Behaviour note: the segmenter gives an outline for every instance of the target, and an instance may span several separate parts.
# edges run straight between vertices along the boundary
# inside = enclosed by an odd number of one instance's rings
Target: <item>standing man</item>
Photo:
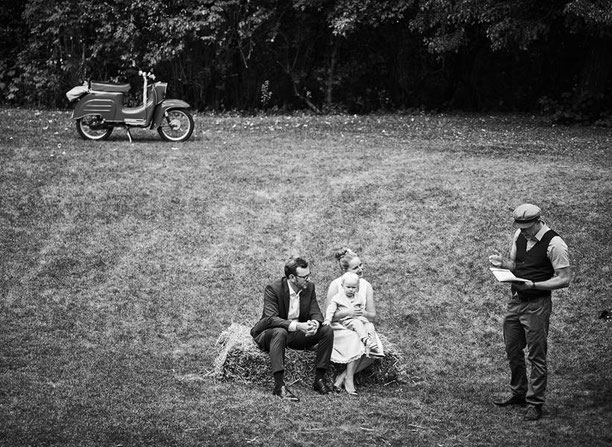
[[[284,384],[284,364],[286,347],[301,350],[316,345],[315,377],[313,389],[321,394],[327,394],[331,391],[325,380],[325,375],[329,367],[333,344],[333,330],[327,325],[322,325],[323,317],[317,302],[314,284],[310,280],[310,272],[307,261],[295,256],[287,262],[284,269],[284,277],[266,286],[264,296],[264,305],[262,318],[251,330],[251,334],[258,346],[270,354],[272,372],[275,386],[272,394],[288,400],[299,402],[299,398]]]
[[[499,255],[489,255],[489,262],[496,267],[510,269],[517,277],[529,280],[525,283],[512,283],[512,297],[508,304],[503,326],[504,342],[511,373],[510,388],[512,392],[511,397],[493,402],[498,406],[519,405],[529,405],[523,420],[534,421],[541,418],[547,382],[547,338],[549,326],[549,318],[552,310],[551,291],[570,286],[571,274],[567,244],[542,221],[540,208],[531,204],[522,204],[513,211],[514,225],[516,229],[508,260]],[[528,347],[528,357],[531,367],[530,384],[527,378],[524,351],[524,347]]]

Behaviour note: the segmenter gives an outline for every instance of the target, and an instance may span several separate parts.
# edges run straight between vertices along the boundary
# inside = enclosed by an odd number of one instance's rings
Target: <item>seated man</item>
[[[315,380],[312,388],[321,394],[330,393],[330,388],[325,381],[325,375],[329,367],[333,344],[333,332],[330,326],[322,326],[323,317],[317,302],[314,284],[310,280],[310,272],[307,261],[295,256],[286,263],[284,277],[266,286],[264,296],[264,305],[262,318],[251,330],[251,334],[260,348],[270,353],[271,368],[275,384],[273,394],[288,400],[299,401],[298,397],[288,389],[284,382],[284,364],[286,347],[294,349],[304,349],[316,345]]]

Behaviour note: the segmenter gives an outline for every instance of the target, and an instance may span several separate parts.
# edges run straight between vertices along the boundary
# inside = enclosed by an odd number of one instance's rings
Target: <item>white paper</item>
[[[516,277],[510,270],[498,268],[491,267],[490,269],[491,271],[498,281],[503,282],[522,282],[526,283],[531,281],[529,280]]]

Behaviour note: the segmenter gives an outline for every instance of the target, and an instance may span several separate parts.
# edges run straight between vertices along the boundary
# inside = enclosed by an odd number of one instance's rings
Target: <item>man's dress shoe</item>
[[[313,388],[314,390],[323,395],[330,393],[330,389],[323,379],[317,379],[314,381]]]
[[[525,396],[521,396],[513,395],[512,397],[503,399],[495,400],[492,402],[496,405],[502,407],[514,405],[518,405],[523,406],[527,403],[526,402]]]
[[[526,412],[524,416],[524,420],[527,421],[535,421],[540,419],[542,415],[542,407],[540,406],[533,405],[529,405]]]
[[[273,394],[274,395],[286,400],[298,402],[301,399],[294,394],[285,386],[284,385],[277,389],[274,389]]]

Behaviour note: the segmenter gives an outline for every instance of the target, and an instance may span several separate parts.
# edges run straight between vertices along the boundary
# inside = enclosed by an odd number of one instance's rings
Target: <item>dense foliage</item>
[[[270,0],[113,0],[97,2],[30,0],[18,3],[5,1],[0,9],[2,45],[0,52],[0,101],[20,105],[66,106],[64,91],[86,79],[134,81],[131,67],[151,69],[171,84],[172,94],[189,101],[196,109],[238,110],[310,108],[315,111],[345,110],[351,112],[422,107],[440,109],[455,108],[477,110],[533,110],[537,105],[559,113],[558,119],[592,121],[601,120],[610,114],[612,93],[612,0],[537,1],[517,0],[295,0],[279,2]]]

